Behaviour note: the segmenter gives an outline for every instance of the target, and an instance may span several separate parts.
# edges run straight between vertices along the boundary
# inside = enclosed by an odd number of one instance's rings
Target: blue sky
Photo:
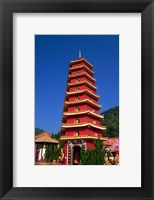
[[[102,109],[98,112],[100,113],[113,107],[119,105],[119,35],[36,35],[35,38],[35,127],[42,129],[50,133],[56,133],[60,130],[61,126],[62,115],[62,111],[64,103],[64,99],[66,90],[66,83],[68,75],[68,69],[70,61],[78,59],[78,52],[81,51],[82,53],[82,57],[86,58],[89,62],[93,64],[94,78],[96,78],[96,82],[95,84],[98,88],[96,94],[100,95],[100,99],[98,103],[102,104]]]

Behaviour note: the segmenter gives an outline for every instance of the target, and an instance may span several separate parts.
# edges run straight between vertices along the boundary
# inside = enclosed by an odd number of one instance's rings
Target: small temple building
[[[45,132],[44,132],[36,136],[35,137],[35,162],[43,161],[45,158],[46,147],[50,145],[58,145],[58,141],[55,139],[51,138],[51,135],[49,133]]]
[[[62,122],[62,126],[61,130],[63,134],[62,134],[59,141],[63,144],[64,156],[64,164],[69,165],[74,165],[80,164],[80,151],[81,147],[85,150],[89,148],[91,149],[95,148],[94,141],[99,138],[103,141],[107,140],[107,138],[103,137],[102,134],[106,129],[106,127],[100,125],[100,120],[105,117],[97,112],[103,107],[97,103],[100,97],[100,96],[96,94],[97,88],[95,85],[96,79],[94,78],[93,65],[84,58],[82,58],[80,52],[79,58],[76,60],[70,62],[69,69],[68,78],[64,103]]]

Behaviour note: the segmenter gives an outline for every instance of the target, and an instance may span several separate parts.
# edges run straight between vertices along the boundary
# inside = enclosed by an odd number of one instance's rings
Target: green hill
[[[37,128],[35,128],[35,136],[36,136],[44,132],[44,130]]]
[[[103,112],[102,114],[104,114],[104,120],[101,120],[101,125],[107,126],[106,132],[102,134],[104,135],[102,136],[106,136],[111,138],[112,137],[119,137],[119,106],[115,106],[117,107],[114,107],[108,110]]]

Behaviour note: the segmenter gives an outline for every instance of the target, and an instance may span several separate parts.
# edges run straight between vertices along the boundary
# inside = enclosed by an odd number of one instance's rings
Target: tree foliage
[[[61,132],[60,131],[57,133],[53,133],[52,131],[51,138],[58,140],[60,139]]]
[[[119,137],[119,106],[115,107],[114,107],[102,113],[103,115],[104,113],[104,120],[101,120],[101,125],[107,126],[106,132],[102,134],[104,135],[103,136],[109,137],[110,138],[115,137]]]
[[[83,165],[103,165],[104,163],[104,151],[103,153],[102,148],[103,142],[99,139],[94,141],[95,149],[89,149],[89,148],[86,150],[85,150],[82,148],[81,147],[80,154],[80,164]]]
[[[47,145],[46,147],[45,156],[45,160],[48,162],[52,162],[53,160],[57,160],[60,154],[61,148],[61,146],[55,145],[51,144],[53,145],[49,144],[51,145]]]

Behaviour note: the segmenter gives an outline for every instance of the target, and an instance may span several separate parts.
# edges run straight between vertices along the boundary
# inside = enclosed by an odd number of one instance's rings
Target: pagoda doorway
[[[80,146],[77,145],[73,147],[73,165],[79,165],[80,163],[80,148],[81,150]]]

